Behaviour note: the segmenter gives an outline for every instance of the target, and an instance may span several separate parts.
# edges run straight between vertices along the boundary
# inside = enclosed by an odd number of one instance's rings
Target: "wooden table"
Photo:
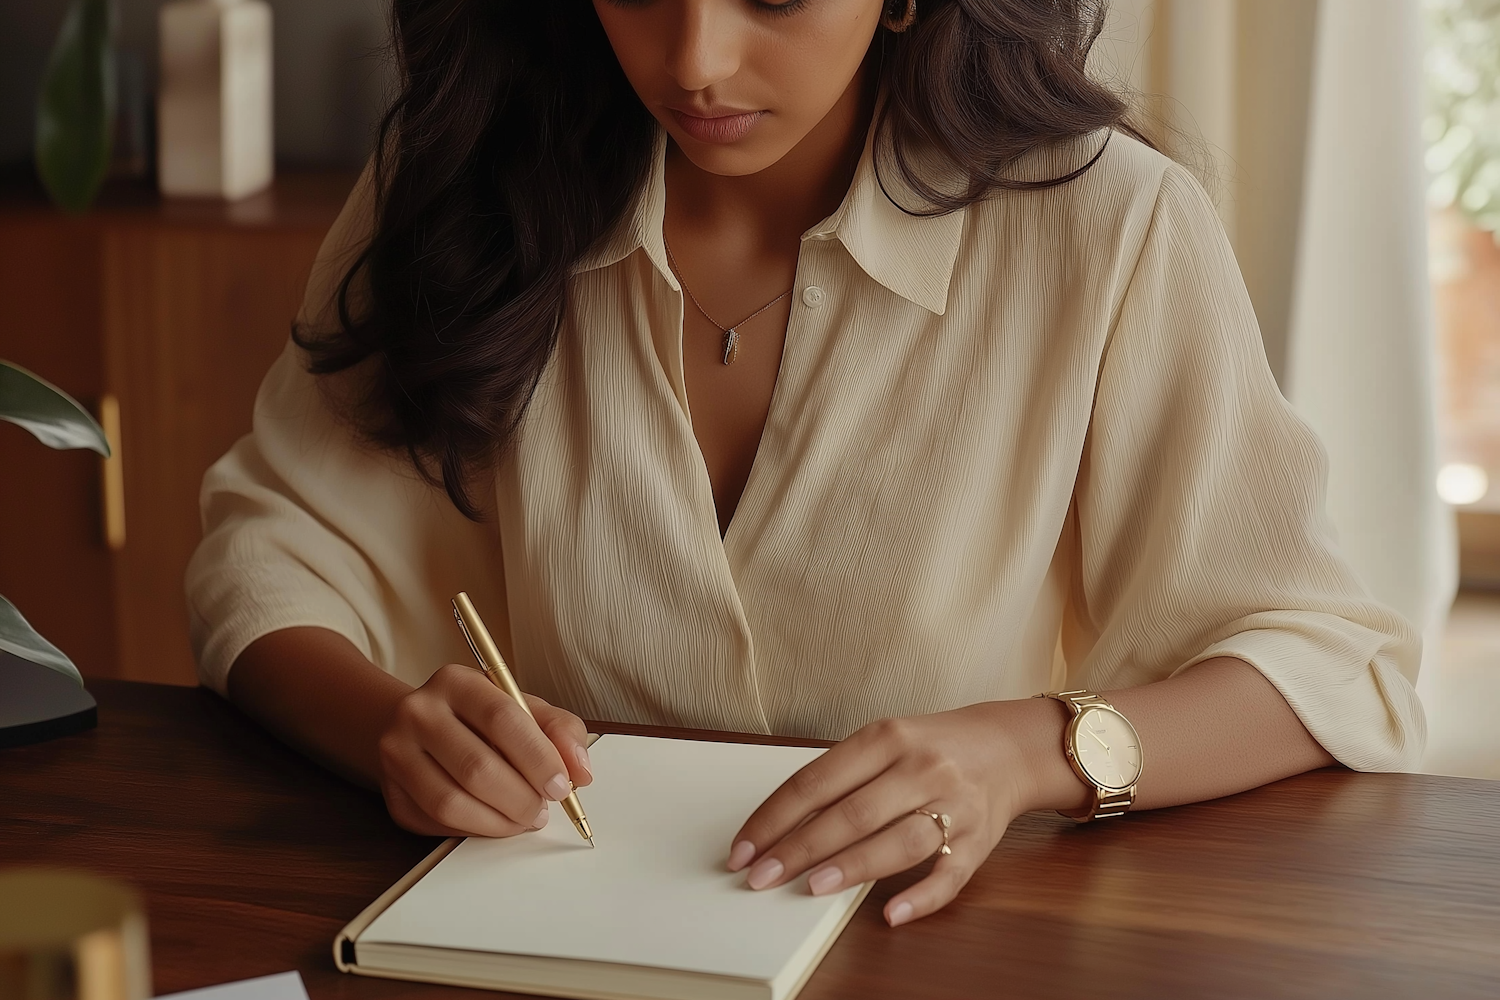
[[[1500,997],[1500,783],[1416,775],[1367,775],[1329,768],[1219,802],[1132,816],[1121,822],[1080,828],[1049,814],[1021,817],[957,902],[938,915],[893,932],[880,919],[881,905],[913,875],[880,882],[803,992],[802,998],[1145,997]],[[144,891],[149,909],[156,990],[163,993],[298,968],[313,998],[497,997],[477,992],[340,975],[329,952],[336,931],[438,843],[401,832],[389,821],[378,798],[334,779],[269,738],[205,690],[93,680],[101,724],[94,732],[0,753],[0,863],[73,865],[129,880]]]

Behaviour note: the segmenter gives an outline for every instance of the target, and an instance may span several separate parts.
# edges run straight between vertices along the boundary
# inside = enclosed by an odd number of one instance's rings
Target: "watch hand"
[[[1085,725],[1083,728],[1088,734],[1106,750],[1106,754],[1110,752],[1109,746],[1097,735]]]

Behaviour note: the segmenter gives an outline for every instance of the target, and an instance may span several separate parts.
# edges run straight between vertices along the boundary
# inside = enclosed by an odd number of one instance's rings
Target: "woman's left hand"
[[[903,871],[931,857],[943,844],[943,830],[936,821],[913,810],[949,815],[949,854],[939,854],[929,875],[889,900],[883,913],[891,927],[933,913],[953,899],[994,847],[1014,817],[1035,806],[1037,789],[1009,722],[1032,706],[1016,702],[991,702],[937,714],[881,720],[865,726],[792,776],[753,813],[733,840],[728,867],[735,872],[751,864],[747,881],[752,890],[778,886],[809,871],[809,889],[817,896]],[[1060,738],[1054,752],[1062,757]]]

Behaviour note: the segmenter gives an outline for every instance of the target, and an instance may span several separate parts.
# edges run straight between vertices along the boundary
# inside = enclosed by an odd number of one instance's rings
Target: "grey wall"
[[[388,95],[394,77],[387,51],[387,0],[270,0],[275,22],[275,89],[277,158],[283,163],[359,165],[369,149],[372,127]],[[0,0],[0,164],[30,157],[37,87],[51,46],[70,0]],[[141,54],[153,83],[156,60],[156,14],[161,0],[115,0],[119,18],[117,38],[120,49]]]

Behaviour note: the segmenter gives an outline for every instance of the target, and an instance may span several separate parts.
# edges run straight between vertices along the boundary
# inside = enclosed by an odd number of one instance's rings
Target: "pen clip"
[[[488,675],[492,669],[481,654],[478,646],[465,621],[463,616],[455,604],[453,611],[455,619],[481,671]]]

